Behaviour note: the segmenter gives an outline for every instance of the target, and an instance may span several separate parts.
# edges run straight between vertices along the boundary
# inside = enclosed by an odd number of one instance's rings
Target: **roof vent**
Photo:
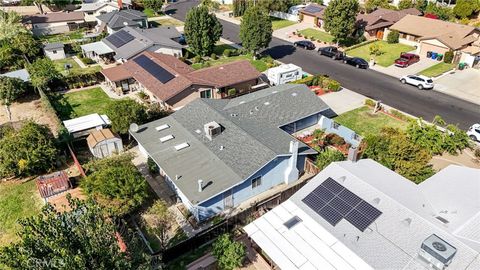
[[[163,143],[168,141],[174,139],[174,136],[172,135],[169,135],[165,136],[161,138],[160,139],[161,142]]]
[[[224,150],[225,148],[222,144],[220,147],[220,150]]]
[[[298,96],[297,95],[297,93],[292,93],[291,95],[294,97]]]
[[[270,102],[265,102],[264,105],[270,105]]]
[[[190,146],[188,143],[184,142],[184,143],[177,145],[174,147],[176,151],[179,151]]]
[[[210,140],[222,133],[221,127],[217,122],[213,121],[204,125],[204,129],[206,137]]]
[[[235,113],[231,113],[230,116],[232,117],[234,117],[239,116]]]
[[[161,131],[169,128],[170,126],[168,124],[165,124],[158,126],[155,128],[157,131]]]
[[[253,114],[253,110],[249,110],[251,111],[248,113]]]
[[[198,182],[198,192],[202,192],[203,190],[203,180],[199,179]]]
[[[431,236],[424,240],[421,246],[419,253],[420,258],[421,258],[437,269],[443,269],[451,263],[453,258],[456,253],[457,249],[433,233]]]
[[[278,93],[278,92],[279,91],[276,90],[272,91],[273,94]]]
[[[240,101],[239,104],[244,104],[246,102],[244,101]]]
[[[257,111],[259,111],[259,107],[257,106],[256,106],[253,108]]]
[[[201,134],[201,130],[199,129],[197,129],[196,128],[195,133],[200,134]]]
[[[129,127],[129,130],[136,133],[137,131],[138,133],[139,128],[138,124],[134,123],[131,123]]]
[[[410,218],[405,218],[403,221],[402,219],[402,223],[408,227],[411,225],[412,221],[412,219]]]

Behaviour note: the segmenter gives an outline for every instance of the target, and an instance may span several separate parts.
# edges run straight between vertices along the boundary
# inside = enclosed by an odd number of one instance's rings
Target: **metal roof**
[[[26,82],[30,81],[30,77],[28,71],[25,69],[21,69],[19,70],[13,71],[1,74],[0,75],[1,76],[3,76],[13,78],[17,78],[22,80],[25,82]]]
[[[98,55],[103,55],[105,54],[115,52],[103,42],[101,41],[96,42],[87,44],[81,45],[81,49],[85,52],[94,52]]]
[[[57,42],[53,43],[48,43],[44,45],[44,50],[62,49],[64,48],[64,44],[60,42]]]
[[[86,130],[100,126],[110,125],[111,123],[107,115],[100,115],[96,113],[92,114],[76,118],[64,121],[63,122],[64,126],[65,126],[69,133],[73,133]]]

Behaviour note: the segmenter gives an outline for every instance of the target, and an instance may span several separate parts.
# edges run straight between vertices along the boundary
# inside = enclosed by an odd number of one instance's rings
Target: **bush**
[[[68,76],[64,77],[63,84],[65,84],[67,88],[71,89],[84,87],[93,85],[98,84],[104,80],[104,77],[98,72],[92,72],[94,73],[76,74],[69,74]]]
[[[376,102],[374,100],[370,99],[366,99],[365,101],[365,105],[369,106],[374,107],[376,106]]]
[[[79,59],[86,65],[90,65],[95,63],[95,61],[90,58],[82,57]]]
[[[391,44],[398,43],[399,41],[399,32],[395,30],[393,30],[389,32],[387,36],[387,42]]]
[[[140,99],[144,100],[150,97],[143,91],[141,91],[137,94]]]
[[[151,157],[148,157],[147,162],[148,169],[151,174],[158,174],[159,172],[159,168],[157,164],[155,162]]]
[[[345,160],[345,156],[340,152],[336,150],[329,149],[327,148],[326,150],[320,151],[317,157],[316,162],[316,166],[321,170],[322,170],[327,167],[330,163],[338,161],[342,161]]]
[[[397,110],[393,109],[389,110],[390,114],[404,121],[407,121],[414,120],[414,119],[408,116]]]
[[[444,63],[452,63],[453,61],[454,54],[453,51],[449,50],[450,51],[445,52],[444,57]]]
[[[194,62],[192,63],[201,63],[203,60],[201,56],[199,55],[198,55],[194,57],[192,61]]]
[[[325,142],[327,145],[340,146],[345,144],[346,143],[344,139],[340,136],[334,133],[330,133],[325,136]]]
[[[480,147],[479,147],[477,148],[476,148],[474,152],[474,156],[478,159],[480,159]]]
[[[230,90],[229,88],[227,92],[228,96],[232,96],[236,94],[237,92],[235,88],[231,88]]]
[[[212,60],[216,60],[218,58],[216,54],[214,53],[212,53],[210,57]]]
[[[331,79],[327,79],[323,81],[324,88],[325,88],[330,91],[336,92],[340,90],[341,88],[341,86],[339,82],[335,80]]]
[[[224,56],[226,57],[230,57],[232,53],[232,50],[230,49],[225,49],[223,53]]]
[[[366,45],[372,43],[376,41],[377,40],[373,39],[371,40],[370,40],[356,44],[345,49],[345,53],[346,52],[353,49]]]

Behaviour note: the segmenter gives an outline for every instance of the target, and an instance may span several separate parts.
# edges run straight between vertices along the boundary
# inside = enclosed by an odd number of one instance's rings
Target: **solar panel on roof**
[[[132,60],[136,63],[161,82],[166,83],[175,77],[175,76],[153,61],[146,56],[145,55],[141,55]]]
[[[134,38],[132,35],[127,32],[123,30],[121,30],[112,34],[105,38],[109,41],[109,42],[117,48],[121,47],[127,43],[133,40]]]
[[[350,223],[362,232],[376,220],[382,213],[382,212],[352,192],[336,181],[331,178],[328,178],[323,182],[304,198],[303,197],[302,202],[318,214],[329,223],[334,226],[344,218]]]
[[[317,6],[309,5],[311,6],[307,6],[304,10],[304,12],[311,13],[316,13],[322,11],[322,8]]]

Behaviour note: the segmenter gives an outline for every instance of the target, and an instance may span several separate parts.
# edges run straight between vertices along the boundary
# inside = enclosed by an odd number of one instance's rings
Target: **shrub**
[[[155,162],[151,157],[148,157],[147,162],[148,169],[151,174],[158,174],[159,172],[159,168],[157,164]]]
[[[231,88],[230,90],[229,88],[227,92],[228,96],[232,96],[236,94],[237,92],[235,88]]]
[[[331,79],[327,79],[322,83],[326,86],[323,87],[330,91],[336,92],[340,90],[341,88],[341,86],[339,82],[335,80]]]
[[[316,40],[314,36],[312,36],[309,38],[311,41],[315,41]]]
[[[389,110],[390,114],[404,121],[407,121],[414,120],[414,119],[397,110],[393,109]]]
[[[199,63],[203,61],[202,57],[199,55],[195,56],[193,59],[193,63]]]
[[[337,161],[341,161],[345,160],[345,156],[340,152],[336,150],[329,149],[327,148],[326,150],[320,151],[317,157],[316,162],[317,167],[321,170],[322,170],[327,167],[330,163]]]
[[[370,99],[366,99],[365,101],[365,105],[373,107],[376,106],[376,102],[374,100]]]
[[[216,54],[214,53],[212,53],[210,57],[212,60],[216,60],[218,58]]]
[[[79,59],[86,65],[90,65],[95,63],[95,61],[90,58],[82,57]]]
[[[480,147],[478,148],[476,148],[474,152],[474,156],[478,159],[480,159]]]
[[[226,57],[230,57],[232,53],[232,50],[230,49],[225,49],[223,53],[224,56]]]
[[[325,134],[325,130],[321,129],[316,129],[315,131],[314,129],[312,136],[313,136],[315,140],[320,140]]]
[[[325,136],[325,143],[328,145],[340,146],[345,144],[345,140],[340,136],[334,133],[330,133]]]
[[[399,41],[399,32],[395,30],[393,30],[389,32],[387,36],[387,42],[391,44],[398,43]]]
[[[447,63],[452,63],[454,55],[453,51],[449,50],[450,51],[445,52],[444,58],[444,62]]]

